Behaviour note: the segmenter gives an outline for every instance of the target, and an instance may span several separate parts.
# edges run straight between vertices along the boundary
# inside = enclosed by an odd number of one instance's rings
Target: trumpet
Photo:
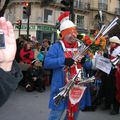
[[[94,39],[94,41],[99,37],[107,35],[115,26],[119,24],[118,21],[119,23],[120,19],[117,17],[115,17],[110,23],[109,25],[105,27],[105,25],[102,25],[101,29],[100,30]]]
[[[111,60],[113,66],[115,66],[119,63],[120,59],[120,52],[115,58]]]
[[[77,51],[76,55],[73,56],[73,59],[76,60],[81,57],[85,55],[88,50],[89,50],[92,45],[93,44],[94,44],[94,43],[98,37],[104,36],[108,34],[108,32],[110,32],[115,26],[119,24],[118,21],[119,23],[120,19],[117,17],[115,18],[114,18],[108,26],[102,25],[101,29],[100,30],[96,36],[95,37],[92,43],[92,44],[91,44],[88,46],[86,46],[83,42],[81,45],[78,49],[78,53]],[[79,41],[76,37],[75,39],[78,41]]]
[[[53,98],[55,102],[55,105],[59,105],[60,101],[64,99],[65,99],[68,94],[70,90],[73,86],[75,84],[76,78],[77,80],[79,73],[80,75],[81,70],[79,70],[79,71],[69,82],[69,83],[64,86],[64,87],[60,89],[61,91]]]
[[[103,37],[104,36],[111,30],[118,24],[118,21],[120,21],[118,17],[117,17],[112,20],[112,21],[105,29],[102,33]]]
[[[74,85],[76,81],[76,79],[77,79],[79,74],[80,74],[81,71],[79,71],[71,80],[70,82],[60,89],[59,88],[60,92],[53,98],[55,102],[55,104],[56,106],[60,104],[61,100],[63,100],[67,97],[70,90]],[[84,84],[88,84],[94,82],[95,78],[93,75],[92,77],[87,79],[81,80],[82,81],[78,82],[78,85]]]

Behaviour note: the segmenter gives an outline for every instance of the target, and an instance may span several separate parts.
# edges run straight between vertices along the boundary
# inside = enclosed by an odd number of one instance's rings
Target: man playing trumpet
[[[77,31],[76,26],[73,22],[68,19],[69,15],[70,14],[66,12],[59,17],[59,21],[61,22],[60,28],[61,40],[51,46],[45,58],[44,65],[45,68],[48,68],[53,70],[53,73],[51,85],[50,99],[49,103],[49,107],[51,110],[49,117],[49,120],[60,120],[65,109],[67,109],[67,114],[65,119],[72,120],[76,120],[77,118],[79,106],[79,102],[81,97],[81,95],[85,89],[85,88],[82,89],[79,87],[78,86],[72,87],[69,93],[69,97],[66,97],[63,101],[62,99],[58,105],[55,104],[55,96],[60,92],[59,89],[65,86],[69,81],[71,79],[76,75],[81,68],[81,66],[80,62],[82,58],[82,56],[78,59],[74,59],[74,56],[77,52],[78,48],[80,44],[77,40],[76,38],[78,34]],[[72,99],[73,100],[75,98],[75,101],[77,97],[77,102],[73,104],[71,103],[70,99]],[[88,104],[89,102],[89,97],[88,99]],[[72,93],[75,93],[74,96]],[[80,76],[79,74],[78,76]],[[71,92],[71,95],[70,93]]]

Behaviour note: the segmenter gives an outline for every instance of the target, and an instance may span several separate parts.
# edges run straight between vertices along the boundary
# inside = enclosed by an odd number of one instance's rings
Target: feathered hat
[[[76,26],[73,22],[69,20],[70,14],[71,13],[67,11],[62,13],[61,14],[58,19],[58,20],[60,24],[60,29],[59,27],[62,37],[62,38],[67,34],[73,30],[71,29],[75,29],[76,27]]]
[[[73,23],[73,22],[69,20],[70,14],[70,12],[68,11],[64,12],[62,12],[58,19],[58,20],[60,23],[60,32],[68,28],[75,27],[77,26]]]

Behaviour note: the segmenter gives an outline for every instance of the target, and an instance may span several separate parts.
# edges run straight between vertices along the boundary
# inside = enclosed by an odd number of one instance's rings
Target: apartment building
[[[29,28],[29,33],[31,38],[36,38],[41,43],[44,38],[48,38],[52,41],[50,42],[55,42],[56,38],[56,29],[55,24],[56,26],[57,19],[61,12],[61,0],[53,0],[54,2],[47,5],[43,7],[41,5],[41,0],[10,0],[10,2],[7,9],[5,13],[5,17],[12,22],[14,27],[15,33],[16,38],[18,38],[18,30],[16,26],[16,21],[20,19],[21,21],[22,19],[21,34],[22,35],[26,35],[27,29],[27,19],[23,14],[23,2],[31,2],[31,12]],[[102,23],[108,24],[115,16],[119,16],[120,14],[120,1],[118,0],[74,0],[74,4],[75,20],[75,24],[77,25],[79,32],[88,32],[92,31],[98,27],[101,20],[99,16],[99,11],[102,11]],[[2,0],[1,3],[1,8],[3,4],[5,0]]]

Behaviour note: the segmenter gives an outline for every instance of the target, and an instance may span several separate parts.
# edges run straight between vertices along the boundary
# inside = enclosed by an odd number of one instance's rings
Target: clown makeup
[[[72,29],[70,33],[73,35],[71,36],[77,37],[78,33],[76,29],[77,28],[73,29]]]
[[[71,31],[70,32],[67,36],[68,42],[70,44],[74,43],[77,39],[76,38],[78,34],[76,29]]]

